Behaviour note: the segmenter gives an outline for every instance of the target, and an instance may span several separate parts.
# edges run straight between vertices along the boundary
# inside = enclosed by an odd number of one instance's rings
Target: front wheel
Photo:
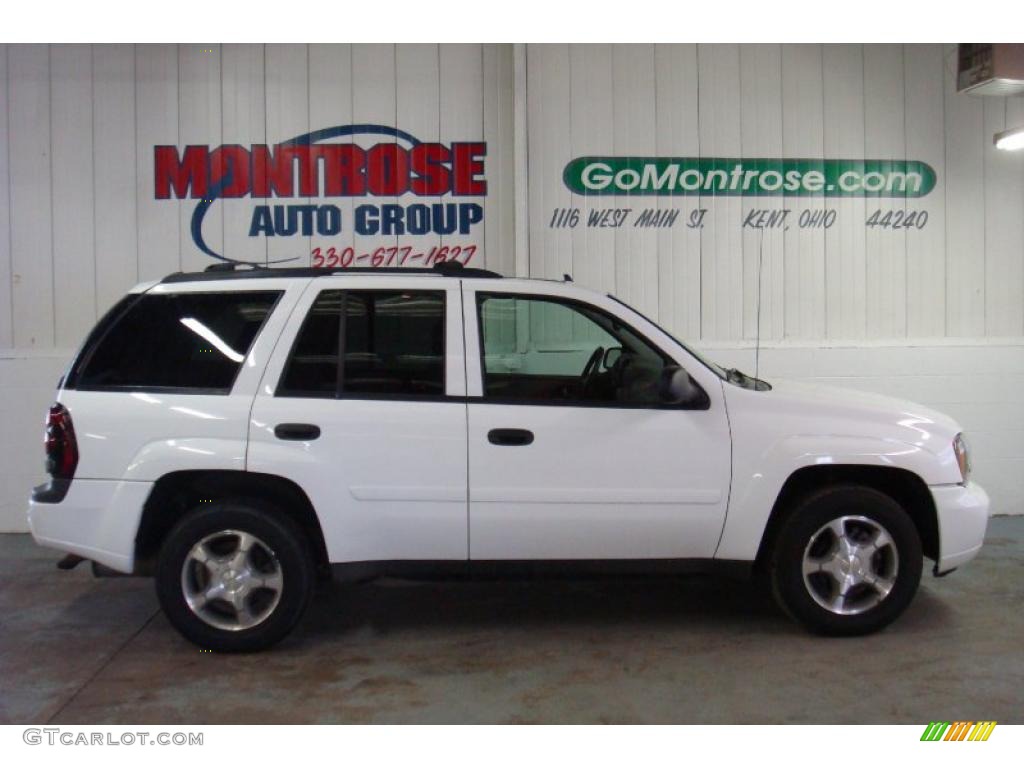
[[[178,631],[201,648],[225,652],[262,650],[279,641],[293,629],[308,606],[313,588],[313,564],[303,533],[285,514],[252,500],[233,500],[202,505],[188,514],[174,527],[161,548],[156,571],[157,594],[165,614]]]
[[[771,559],[771,578],[775,597],[785,611],[810,630],[828,635],[858,635],[873,632],[889,624],[902,613],[916,593],[922,570],[922,547],[916,527],[904,509],[892,498],[872,488],[849,485],[829,488],[807,497],[793,509],[781,529]]]

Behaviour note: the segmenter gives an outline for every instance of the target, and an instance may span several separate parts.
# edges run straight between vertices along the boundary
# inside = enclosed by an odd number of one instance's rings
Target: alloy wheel
[[[830,612],[841,615],[854,615],[863,613],[875,607],[887,597],[895,586],[899,567],[898,552],[892,536],[881,524],[865,516],[843,516],[834,519],[820,528],[810,539],[804,551],[802,567],[804,584],[814,601]]]
[[[283,576],[280,563],[272,549],[256,536],[240,530],[223,530],[204,537],[191,548],[183,564],[181,575],[182,591],[189,609],[206,624],[221,630],[238,631],[256,627],[271,615],[280,601],[283,585]]]

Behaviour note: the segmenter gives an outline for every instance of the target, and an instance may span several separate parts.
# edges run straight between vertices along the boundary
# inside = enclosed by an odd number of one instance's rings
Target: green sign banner
[[[565,167],[563,181],[572,192],[582,195],[652,195],[877,197],[882,198],[914,198],[926,196],[936,185],[936,173],[927,163],[910,160],[793,159],[775,158],[613,157],[588,156],[573,159]]]

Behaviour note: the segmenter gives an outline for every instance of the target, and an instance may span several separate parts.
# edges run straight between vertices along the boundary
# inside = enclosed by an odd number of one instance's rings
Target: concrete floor
[[[1024,517],[993,519],[981,558],[945,580],[925,576],[922,589],[904,617],[886,631],[866,638],[835,640],[808,636],[780,615],[764,592],[753,585],[703,577],[660,581],[425,584],[395,582],[323,587],[298,632],[272,652],[242,657],[203,653],[179,637],[159,612],[149,579],[94,579],[84,566],[69,574],[55,570],[56,553],[35,547],[27,535],[0,535],[0,722],[100,723],[389,722],[925,723],[939,718],[1024,723]]]

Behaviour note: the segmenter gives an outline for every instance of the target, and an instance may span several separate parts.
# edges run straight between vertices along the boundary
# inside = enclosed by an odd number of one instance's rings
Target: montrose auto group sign
[[[486,143],[482,141],[424,142],[398,128],[372,124],[331,126],[275,144],[239,144],[171,146],[163,145],[154,147],[156,199],[195,200],[190,229],[195,246],[206,255],[222,261],[237,261],[214,250],[204,237],[203,224],[209,210],[220,201],[244,198],[253,199],[246,235],[250,238],[328,238],[355,235],[394,240],[398,236],[469,236],[483,220],[484,210],[479,199],[487,195],[485,173]],[[439,259],[436,250],[418,253],[410,245],[400,257],[407,267]],[[345,221],[342,208],[335,201],[341,198],[364,200],[351,207],[351,221]],[[350,258],[339,266],[352,266],[372,253],[360,254],[351,246],[338,251],[349,252]],[[458,249],[469,257],[477,250],[472,244]],[[386,202],[374,198],[395,198]]]

